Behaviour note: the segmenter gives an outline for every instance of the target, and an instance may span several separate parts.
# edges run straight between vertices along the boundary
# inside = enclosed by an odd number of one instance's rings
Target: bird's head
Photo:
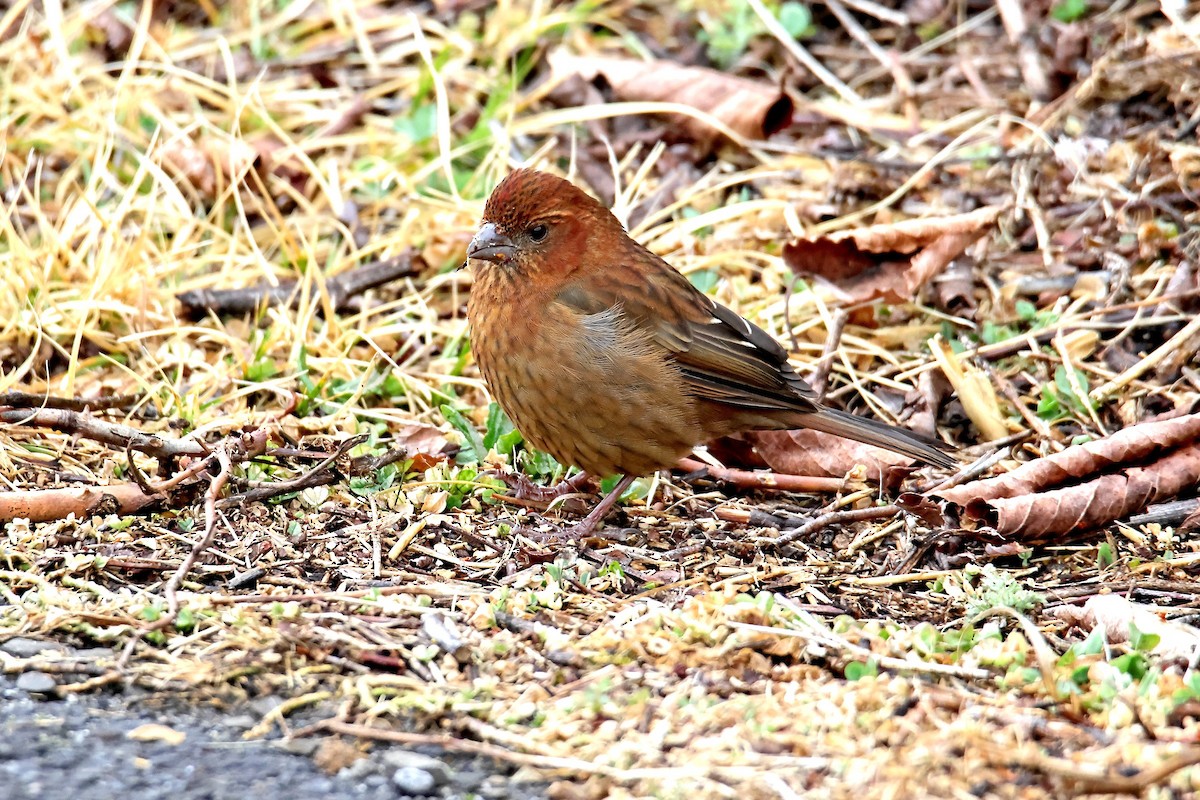
[[[617,233],[624,237],[624,232],[616,218],[604,206],[568,181],[552,175],[528,169],[519,169],[507,176],[494,190],[487,201],[481,227],[467,249],[468,259],[479,260],[530,279],[562,279],[588,262],[595,249],[595,237]]]

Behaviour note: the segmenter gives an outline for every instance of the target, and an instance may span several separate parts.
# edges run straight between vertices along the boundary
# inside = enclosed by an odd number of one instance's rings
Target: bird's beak
[[[497,263],[504,263],[513,259],[516,251],[516,246],[511,238],[499,232],[494,223],[487,223],[482,226],[469,245],[467,252],[468,259],[479,259]]]

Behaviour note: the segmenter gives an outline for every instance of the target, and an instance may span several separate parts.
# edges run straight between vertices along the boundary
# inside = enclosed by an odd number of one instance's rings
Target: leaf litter
[[[1195,634],[1196,545],[1183,526],[1197,512],[1193,436],[1146,433],[1191,423],[1196,397],[1198,22],[1172,4],[717,3],[706,0],[663,11],[644,5],[434,3],[423,15],[388,3],[133,7],[15,3],[1,15],[0,403],[5,526],[0,546],[0,638],[35,635],[73,648],[0,659],[4,671],[54,674],[62,696],[130,683],[219,703],[279,697],[254,733],[387,739],[491,754],[552,785],[554,796],[1063,796],[1069,793],[1185,795],[1197,789]],[[575,509],[510,499],[501,475],[517,467],[543,483],[565,477],[561,466],[527,449],[490,407],[472,363],[462,309],[470,279],[459,267],[489,187],[518,160],[566,172],[613,204],[636,235],[710,293],[787,342],[799,367],[819,370],[829,401],[936,434],[965,447],[959,475],[876,467],[842,444],[785,438],[776,452],[749,441],[716,443],[682,471],[641,479],[602,535],[567,553],[539,543]],[[702,75],[793,104],[790,126],[742,101],[717,139],[690,77]],[[621,78],[560,92],[551,53],[586,73],[637,62],[658,93],[620,96]],[[314,704],[327,721],[291,731],[286,716]],[[151,514],[122,506],[119,494],[159,498]],[[813,280],[814,263],[863,269]],[[1024,481],[1005,498],[987,488],[997,481]],[[39,523],[19,504],[48,502]],[[100,505],[63,502],[90,492]]]

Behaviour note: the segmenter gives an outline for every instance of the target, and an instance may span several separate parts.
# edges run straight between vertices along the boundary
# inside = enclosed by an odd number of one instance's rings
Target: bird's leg
[[[590,479],[586,472],[581,472],[550,487],[542,487],[535,484],[521,471],[503,478],[514,490],[515,496],[519,499],[548,503],[564,495],[587,490]]]
[[[610,493],[602,499],[588,515],[576,525],[562,532],[563,538],[574,540],[582,539],[592,534],[602,521],[610,512],[616,503],[637,477],[636,475],[628,474],[623,476]]]

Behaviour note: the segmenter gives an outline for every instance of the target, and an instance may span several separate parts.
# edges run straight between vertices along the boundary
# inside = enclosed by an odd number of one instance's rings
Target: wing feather
[[[556,300],[584,314],[596,314],[619,305],[625,317],[632,320],[674,359],[695,396],[748,409],[811,412],[817,408],[813,391],[790,366],[785,349],[765,331],[697,290],[685,277],[660,258],[643,249],[638,255],[638,270],[611,270],[598,275],[593,273],[563,287]],[[617,276],[638,275],[642,280],[636,287],[621,283]]]

